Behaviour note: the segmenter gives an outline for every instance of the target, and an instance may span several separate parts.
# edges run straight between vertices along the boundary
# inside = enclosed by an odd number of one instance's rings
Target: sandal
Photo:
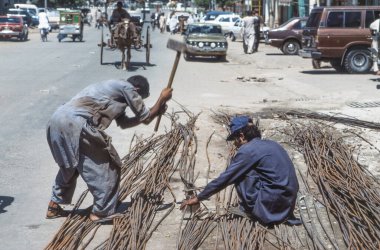
[[[56,206],[58,207],[48,206],[48,210],[46,215],[46,219],[52,219],[62,217],[67,217],[69,214],[69,212],[64,210],[58,205]]]

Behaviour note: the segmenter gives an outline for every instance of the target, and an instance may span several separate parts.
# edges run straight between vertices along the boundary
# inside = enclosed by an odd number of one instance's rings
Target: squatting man
[[[234,141],[234,145],[238,148],[237,154],[233,157],[229,166],[222,174],[207,185],[198,195],[182,202],[181,209],[184,209],[188,205],[195,205],[204,200],[217,193],[228,186],[234,184],[240,201],[239,214],[243,214],[256,221],[269,226],[285,222],[291,225],[298,225],[302,222],[293,215],[296,199],[299,188],[294,166],[286,151],[281,145],[274,141],[261,139],[261,132],[257,126],[253,123],[252,119],[246,116],[237,116],[232,119],[230,125],[231,133],[226,140]]]
[[[111,220],[119,214],[115,213],[118,202],[118,192],[120,179],[121,165],[120,157],[111,142],[111,137],[103,131],[115,120],[117,125],[123,129],[136,126],[142,123],[149,124],[156,116],[165,112],[167,107],[166,102],[172,98],[172,88],[163,89],[156,103],[149,110],[142,101],[149,96],[149,83],[145,77],[137,75],[124,80],[110,80],[90,85],[81,91],[69,101],[55,111],[47,125],[47,140],[53,157],[59,168],[52,190],[52,195],[48,207],[46,218],[50,219],[64,216],[68,213],[63,210],[59,204],[70,204],[75,190],[77,178],[80,174],[94,198],[91,212],[89,217],[92,221],[101,222]],[[134,117],[127,116],[125,112],[127,107],[133,112]]]

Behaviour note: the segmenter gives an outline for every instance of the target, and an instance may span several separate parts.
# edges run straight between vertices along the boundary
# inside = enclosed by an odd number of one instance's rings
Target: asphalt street
[[[27,42],[10,41],[0,41],[0,151],[2,155],[0,159],[0,249],[11,250],[44,249],[65,219],[46,220],[45,215],[50,195],[50,191],[57,169],[46,142],[45,127],[49,118],[56,108],[70,98],[81,89],[92,83],[113,78],[120,79],[136,74],[142,74],[151,81],[151,95],[146,105],[152,105],[162,89],[166,86],[174,59],[175,52],[165,48],[169,33],[160,34],[157,30],[151,33],[152,43],[151,65],[145,64],[145,50],[132,51],[132,66],[129,71],[120,70],[115,65],[120,59],[120,53],[106,49],[105,54],[105,65],[99,65],[99,54],[100,30],[85,26],[84,42],[73,42],[68,39],[59,43],[55,33],[50,33],[46,43],[42,43],[36,30],[32,30]],[[212,130],[216,130],[222,139],[227,132],[212,122],[210,116],[214,110],[228,110],[232,112],[254,112],[273,109],[293,109],[300,108],[332,114],[343,114],[350,117],[376,122],[380,122],[379,105],[366,106],[365,103],[380,103],[380,90],[376,88],[380,78],[371,74],[353,75],[336,73],[328,64],[322,64],[322,68],[318,70],[313,69],[310,61],[296,56],[285,56],[277,49],[262,43],[259,48],[259,52],[249,55],[244,54],[241,42],[229,42],[227,62],[219,62],[213,59],[203,58],[187,62],[181,59],[173,85],[174,90],[173,99],[169,104],[169,112],[181,110],[180,105],[196,114],[200,113],[197,123],[200,145],[203,149]],[[176,220],[181,214],[176,207],[172,218],[164,222],[165,232],[159,232],[153,236],[148,249],[174,249],[178,224]],[[113,124],[107,131],[113,138],[113,143],[122,157],[128,152],[129,142],[134,133],[146,136],[152,134],[154,124],[122,131]],[[199,153],[197,163],[201,176],[207,163],[205,153]],[[102,242],[110,227],[100,230],[94,244]],[[169,119],[163,119],[158,133],[165,133],[170,123]],[[83,182],[79,180],[74,202],[85,188]],[[177,182],[178,198],[184,197],[181,187]],[[379,169],[371,169],[376,173]],[[175,35],[178,40],[181,35]]]

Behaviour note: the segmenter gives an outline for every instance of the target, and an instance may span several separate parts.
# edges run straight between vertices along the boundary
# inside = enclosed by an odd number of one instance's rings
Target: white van
[[[33,4],[29,4],[15,3],[14,6],[16,8],[23,9],[28,11],[32,17],[32,26],[37,26],[39,22],[38,19],[38,10],[37,6]]]

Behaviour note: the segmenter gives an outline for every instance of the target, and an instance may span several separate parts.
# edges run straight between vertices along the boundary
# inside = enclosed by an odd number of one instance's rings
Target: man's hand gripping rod
[[[177,40],[171,39],[169,39],[167,43],[167,48],[177,51],[175,59],[170,76],[168,83],[167,88],[171,88],[177,68],[181,55],[182,52],[185,52],[186,48],[185,44],[184,43]],[[161,118],[162,115],[160,114],[157,118],[156,124],[154,129],[155,133],[158,129]]]

